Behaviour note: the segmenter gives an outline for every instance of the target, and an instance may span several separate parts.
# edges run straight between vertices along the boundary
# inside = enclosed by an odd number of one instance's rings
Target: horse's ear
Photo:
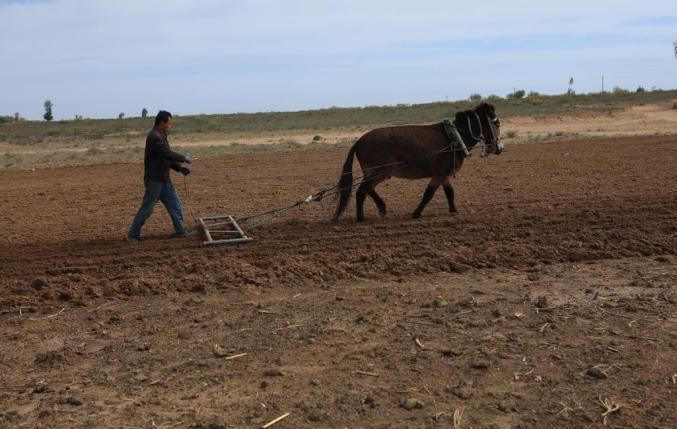
[[[494,105],[490,104],[491,103],[486,103],[487,109],[493,114],[495,114],[495,109]]]
[[[485,111],[489,113],[493,114],[495,113],[495,109],[493,105],[489,103],[485,102],[483,102],[477,106],[475,110],[480,111]]]

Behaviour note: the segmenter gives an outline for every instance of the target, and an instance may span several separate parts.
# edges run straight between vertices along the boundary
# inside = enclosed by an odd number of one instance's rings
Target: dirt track
[[[677,147],[672,137],[641,137],[602,141],[514,145],[499,157],[469,159],[455,185],[459,215],[448,215],[442,191],[435,197],[420,220],[408,219],[424,190],[425,182],[392,180],[378,188],[389,209],[388,220],[380,221],[368,200],[368,223],[355,225],[353,208],[339,226],[328,223],[333,202],[310,206],[265,224],[250,245],[204,249],[197,240],[168,238],[170,223],[160,207],[145,229],[145,241],[135,246],[121,241],[141,197],[140,165],[116,165],[0,173],[0,199],[4,212],[0,250],[3,278],[0,300],[3,323],[0,386],[0,425],[153,426],[226,424],[235,427],[260,425],[288,411],[291,417],[274,426],[453,427],[453,413],[463,411],[461,427],[525,427],[602,425],[600,397],[622,401],[622,408],[608,417],[608,427],[673,427],[677,424],[675,295],[677,280]],[[290,203],[335,182],[346,150],[328,149],[227,157],[195,162],[186,201],[193,214],[249,214]],[[221,344],[228,355],[248,354],[228,361],[213,356],[213,344]]]

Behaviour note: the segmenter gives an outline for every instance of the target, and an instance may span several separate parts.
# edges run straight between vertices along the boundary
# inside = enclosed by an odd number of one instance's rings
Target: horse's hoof
[[[365,218],[363,217],[360,218],[359,216],[356,220],[359,223],[361,223],[365,221]]]
[[[412,216],[413,219],[417,219],[420,218],[421,214],[422,213],[413,213]]]

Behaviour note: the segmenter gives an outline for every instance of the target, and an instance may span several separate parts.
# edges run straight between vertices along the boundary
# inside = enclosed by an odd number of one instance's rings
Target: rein
[[[455,167],[456,161],[456,151],[462,151],[465,159],[471,155],[470,151],[478,144],[481,148],[480,156],[482,157],[486,156],[486,139],[484,136],[483,126],[478,114],[473,110],[469,110],[464,112],[467,125],[467,130],[457,127],[456,124],[445,120],[444,125],[448,135],[450,130],[454,138],[450,143],[449,148],[453,155],[452,163]],[[470,113],[473,114],[480,132],[476,135],[473,131],[473,125],[470,117]],[[467,146],[460,134],[461,131],[473,141],[470,147]],[[454,149],[454,140],[460,146],[459,150]]]

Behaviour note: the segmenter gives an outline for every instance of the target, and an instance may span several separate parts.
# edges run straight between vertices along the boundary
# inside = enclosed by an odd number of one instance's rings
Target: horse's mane
[[[475,110],[469,110],[459,111],[455,114],[455,118],[454,123],[463,130],[469,133],[473,138],[482,134],[482,128],[481,123],[477,114]],[[474,145],[475,141],[470,145]]]

